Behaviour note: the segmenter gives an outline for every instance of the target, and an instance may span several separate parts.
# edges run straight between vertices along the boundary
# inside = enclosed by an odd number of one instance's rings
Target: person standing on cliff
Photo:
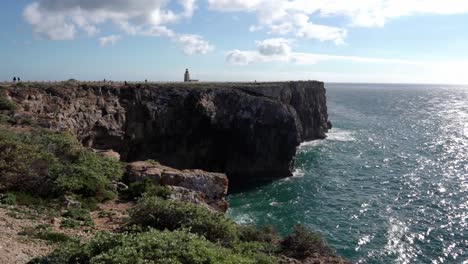
[[[16,79],[17,81],[16,77],[13,77],[13,83],[16,83]]]

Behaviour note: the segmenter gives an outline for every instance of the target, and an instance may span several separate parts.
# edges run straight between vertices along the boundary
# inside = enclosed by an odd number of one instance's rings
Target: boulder
[[[225,212],[228,208],[228,205],[224,198],[227,193],[228,181],[226,174],[206,172],[201,170],[179,170],[165,166],[153,161],[140,161],[128,164],[126,168],[126,172],[124,176],[124,181],[129,184],[147,179],[151,179],[156,184],[164,186],[169,186],[173,192],[170,198],[172,199],[186,201],[201,205],[217,211]]]
[[[108,149],[110,150],[95,150],[98,154],[104,157],[116,160],[116,161],[120,161],[120,157],[121,158],[119,153],[114,151],[115,150]]]

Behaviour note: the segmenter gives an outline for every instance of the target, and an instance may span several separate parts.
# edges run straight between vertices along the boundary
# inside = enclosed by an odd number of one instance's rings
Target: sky
[[[181,81],[186,68],[190,69],[191,77],[205,81],[251,81],[316,80],[331,82],[414,83],[468,84],[468,0],[216,0],[1,0],[0,5],[0,82],[18,76],[25,80],[66,80],[71,78],[80,80]]]

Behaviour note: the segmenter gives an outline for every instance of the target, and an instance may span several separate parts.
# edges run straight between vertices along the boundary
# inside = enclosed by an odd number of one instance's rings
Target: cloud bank
[[[175,42],[180,43],[185,54],[207,53],[214,47],[200,36],[192,34],[177,34],[166,26],[187,19],[191,18],[195,10],[195,0],[176,0],[178,11],[174,11],[169,8],[170,0],[98,0],[38,0],[26,6],[23,12],[23,17],[32,27],[35,32],[40,35],[52,40],[71,40],[76,38],[79,33],[84,33],[89,36],[96,36],[100,31],[100,27],[109,22],[128,35],[161,36],[170,38]],[[100,45],[114,44],[122,37],[115,35],[99,38]]]
[[[257,24],[250,27],[250,31],[266,30],[269,34],[285,35],[289,34],[301,39],[314,39],[320,41],[331,41],[337,44],[344,44],[348,32],[347,28],[358,27],[382,27],[390,20],[405,16],[420,14],[430,14],[443,15],[468,13],[468,1],[464,0],[364,0],[357,1],[340,0],[208,0],[209,7],[213,10],[224,12],[246,12],[255,14],[257,18]],[[344,17],[348,22],[344,25],[322,25],[313,22],[319,18],[328,17]]]
[[[310,40],[333,43],[337,45],[346,44],[346,38],[353,27],[382,27],[389,21],[400,17],[421,14],[448,15],[468,13],[468,0],[362,0],[358,1],[338,0],[176,0],[34,0],[23,10],[23,16],[37,34],[52,40],[71,40],[80,35],[97,36],[100,46],[113,45],[124,36],[138,35],[152,37],[165,37],[181,46],[183,52],[188,55],[209,53],[215,47],[201,36],[196,34],[175,32],[170,28],[173,24],[192,18],[197,9],[197,5],[206,5],[211,12],[241,12],[253,14],[256,18],[256,23],[250,26],[249,31],[263,31],[275,37],[265,42],[257,43],[257,51],[232,51],[229,56],[234,61],[244,61],[248,64],[254,61],[270,60],[303,61],[290,50],[290,44],[296,40]],[[110,24],[121,32],[100,36],[103,27]],[[338,17],[338,20],[323,20],[328,17]],[[279,52],[283,54],[267,54]],[[326,23],[321,21],[335,21]]]
[[[298,52],[294,52],[290,44],[294,41],[290,39],[277,38],[275,39],[268,39],[256,42],[257,46],[257,50],[234,50],[227,52],[226,61],[231,64],[238,65],[245,65],[257,63],[274,62],[281,62],[299,64],[305,65],[318,63],[324,61],[348,61],[364,63],[382,63],[414,65],[425,65],[425,62],[408,60],[392,59],[354,56],[344,56],[321,54]]]

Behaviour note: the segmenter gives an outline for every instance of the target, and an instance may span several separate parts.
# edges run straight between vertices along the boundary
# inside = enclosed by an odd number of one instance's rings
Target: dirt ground
[[[0,208],[0,264],[23,264],[35,257],[46,255],[54,249],[54,246],[45,241],[29,238],[17,234],[27,227],[32,227],[45,223],[41,220],[29,219],[19,219],[12,216],[11,210],[3,208]]]
[[[58,245],[50,242],[17,234],[27,228],[32,228],[41,225],[46,225],[51,227],[53,231],[63,233],[73,237],[78,238],[82,241],[89,240],[97,231],[110,231],[118,229],[124,222],[128,215],[128,209],[132,207],[133,203],[120,203],[116,201],[112,201],[99,205],[99,209],[90,213],[95,226],[91,228],[85,227],[70,229],[60,227],[62,217],[52,217],[48,215],[39,215],[33,209],[19,206],[12,206],[0,205],[0,264],[23,264],[36,257],[47,255],[55,249]]]

